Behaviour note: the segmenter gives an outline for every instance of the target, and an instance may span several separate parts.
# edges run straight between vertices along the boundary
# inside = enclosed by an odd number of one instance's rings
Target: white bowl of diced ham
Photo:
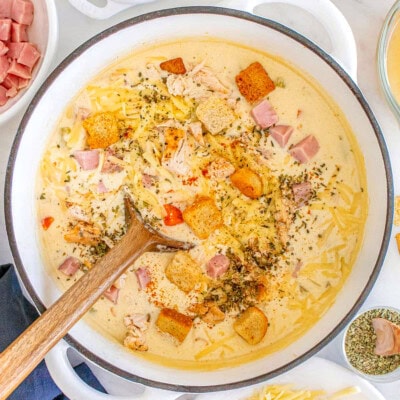
[[[0,0],[0,124],[13,116],[23,108],[30,100],[47,74],[55,51],[58,33],[56,11],[54,1],[50,0]]]

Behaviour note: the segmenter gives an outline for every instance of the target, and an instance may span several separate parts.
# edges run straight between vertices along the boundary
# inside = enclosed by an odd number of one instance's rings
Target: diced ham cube
[[[108,188],[107,188],[102,180],[100,180],[97,186],[97,189],[98,193],[103,194],[101,193],[106,193],[108,192]]]
[[[30,43],[24,43],[22,47],[21,51],[17,59],[18,63],[26,66],[32,69],[40,57],[40,52]]]
[[[13,0],[11,11],[11,18],[15,21],[21,24],[27,25],[31,24],[33,20],[34,8],[33,3],[29,0]]]
[[[6,55],[2,55],[4,56],[0,56],[0,83],[2,83],[5,79],[8,73],[10,66],[9,62]]]
[[[0,106],[2,106],[7,103],[8,98],[6,94],[7,94],[7,90],[4,86],[0,85]]]
[[[104,293],[104,296],[109,300],[115,304],[117,304],[119,293],[119,291],[120,289],[113,285],[111,287],[107,289]]]
[[[123,170],[122,166],[117,163],[115,159],[115,155],[113,151],[109,149],[107,149],[101,171],[103,173],[112,173],[119,172]]]
[[[66,259],[58,268],[61,272],[68,276],[73,276],[77,271],[80,267],[80,261],[76,258],[71,256]]]
[[[0,40],[7,41],[9,41],[11,37],[11,32],[12,20],[8,18],[4,19],[0,19]]]
[[[13,59],[12,58],[11,63],[7,73],[9,73],[24,79],[30,79],[31,75],[30,68],[24,65],[18,63],[17,60]]]
[[[10,18],[11,16],[11,12],[13,0],[1,0],[0,3],[0,18]]]
[[[140,267],[142,268],[137,269],[135,272],[138,282],[140,289],[145,289],[150,282],[151,280],[151,278],[149,270],[146,268]]]
[[[14,22],[13,21],[11,28],[11,41],[14,42],[28,42],[27,25],[24,25]]]
[[[309,135],[291,148],[290,147],[289,153],[300,163],[305,163],[315,156],[318,151],[320,147],[318,141],[313,135]]]
[[[143,173],[142,176],[142,183],[145,188],[151,188],[154,183],[154,177],[151,175]]]
[[[98,167],[99,163],[99,151],[95,149],[96,150],[81,150],[75,151],[73,155],[80,166],[83,170],[92,170]]]
[[[293,132],[293,128],[292,126],[284,125],[277,125],[275,126],[274,126],[269,129],[269,133],[274,140],[278,143],[281,148],[285,147],[289,140]]]
[[[310,199],[312,195],[312,189],[311,184],[309,181],[305,181],[300,183],[294,184],[292,185],[292,189],[294,197],[294,200],[297,207],[301,207],[305,205]]]
[[[7,74],[7,75],[2,84],[2,85],[8,89],[10,89],[14,87],[17,89],[19,89],[19,78],[13,75]]]
[[[21,89],[27,87],[29,83],[30,79],[19,78],[18,90],[19,89]]]
[[[17,95],[18,91],[19,90],[15,87],[11,87],[13,88],[8,89],[6,93],[6,96],[9,98],[15,97]]]
[[[373,318],[372,321],[373,328],[376,334],[375,353],[380,356],[388,356],[393,355],[400,354],[400,326],[395,324],[390,321],[383,318]]]
[[[18,59],[19,55],[20,56],[24,43],[20,42],[15,43],[13,42],[9,42],[7,45],[9,49],[7,56],[12,59]]]
[[[0,56],[7,54],[7,53],[9,49],[6,44],[2,41],[0,41]]]
[[[230,263],[230,262],[228,257],[222,254],[219,254],[213,257],[207,262],[206,269],[208,275],[213,278],[217,278],[221,276],[228,270]]]
[[[278,122],[278,116],[277,114],[268,100],[264,99],[251,110],[251,115],[258,126],[259,126],[263,129],[270,127]]]

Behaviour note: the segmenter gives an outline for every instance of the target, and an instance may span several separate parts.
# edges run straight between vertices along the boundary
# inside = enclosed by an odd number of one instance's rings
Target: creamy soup
[[[145,221],[162,233],[195,244],[191,250],[174,253],[146,253],[99,299],[85,318],[95,328],[137,355],[162,364],[180,368],[211,369],[243,363],[286,347],[310,329],[333,303],[352,267],[362,241],[367,209],[367,192],[363,159],[355,139],[339,108],[313,79],[284,60],[237,44],[212,40],[188,39],[140,50],[104,70],[83,88],[65,109],[43,155],[38,181],[37,205],[44,260],[49,272],[64,289],[72,284],[121,238],[125,231],[124,197],[129,195]]]

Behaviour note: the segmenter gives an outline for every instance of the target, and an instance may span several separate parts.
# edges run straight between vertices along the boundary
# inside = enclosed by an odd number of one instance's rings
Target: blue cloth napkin
[[[22,294],[13,266],[9,265],[0,266],[0,353],[23,331],[39,316],[34,307],[26,300]],[[11,400],[67,400],[53,381],[43,360],[36,368],[21,384],[8,399]],[[86,383],[100,391],[105,393],[104,389],[89,369],[86,364],[83,363],[74,368],[77,373]]]

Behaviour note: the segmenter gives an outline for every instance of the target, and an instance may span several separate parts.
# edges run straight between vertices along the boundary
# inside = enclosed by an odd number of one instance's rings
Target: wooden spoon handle
[[[39,363],[47,353],[69,330],[75,324],[103,293],[124,271],[130,265],[145,251],[154,243],[153,235],[140,226],[135,229],[129,229],[127,233],[116,246],[111,249],[98,263],[84,275],[72,286],[44,313],[7,348],[0,355],[0,399],[5,399],[25,378]]]

